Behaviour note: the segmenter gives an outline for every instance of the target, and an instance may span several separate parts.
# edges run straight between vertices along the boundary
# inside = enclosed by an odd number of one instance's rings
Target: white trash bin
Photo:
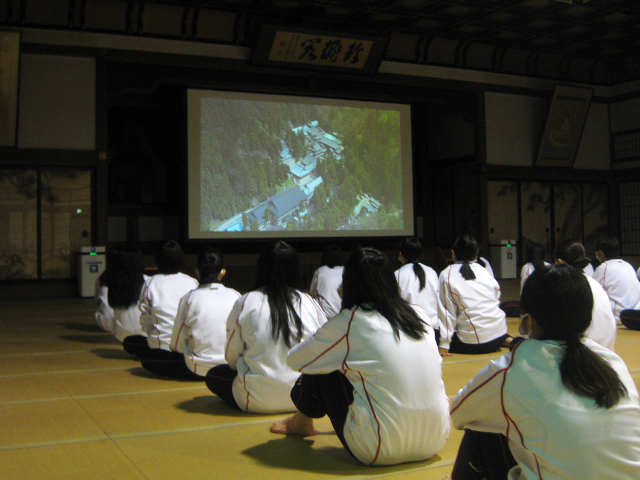
[[[91,297],[95,296],[97,280],[106,268],[106,248],[98,246],[86,246],[80,248],[79,263],[80,261],[79,272],[79,295],[82,297]]]
[[[499,244],[494,244],[490,245],[490,259],[494,273],[496,279],[513,279],[517,278],[516,245],[516,240],[501,240]]]

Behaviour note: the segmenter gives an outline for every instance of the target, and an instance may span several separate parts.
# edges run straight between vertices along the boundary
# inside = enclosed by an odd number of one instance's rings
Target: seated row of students
[[[116,337],[125,343],[125,350],[144,358],[143,366],[153,372],[188,378],[200,378],[212,367],[219,364],[222,358],[221,345],[226,336],[221,325],[239,293],[218,283],[224,276],[221,255],[211,254],[200,256],[198,261],[207,293],[197,293],[181,298],[197,284],[192,278],[179,272],[184,265],[184,254],[177,243],[170,242],[162,247],[157,259],[159,272],[151,283],[142,274],[142,262],[139,252],[123,251],[111,259],[114,266],[110,270],[120,284],[111,289],[112,303],[119,305],[116,323]],[[439,277],[434,270],[418,262],[423,248],[415,237],[404,239],[399,246],[399,259],[403,265],[395,274],[401,297],[411,304],[419,305],[430,320],[441,355],[448,356],[454,353],[487,353],[509,345],[511,338],[506,332],[506,317],[500,306],[500,288],[498,282],[477,261],[478,244],[472,237],[464,236],[456,240],[452,252],[455,263],[442,271]],[[338,291],[342,281],[344,254],[339,247],[332,245],[323,253],[322,265],[314,274],[310,291],[329,319],[342,308]],[[586,336],[613,350],[616,329],[607,308],[602,289],[589,278],[596,301],[592,324]],[[584,254],[584,248],[577,242],[562,242],[555,251],[557,259],[582,269],[591,262]],[[199,305],[205,301],[222,303],[225,307],[212,311]],[[139,309],[136,300],[142,284],[144,288]],[[199,326],[217,324],[218,331]],[[138,325],[141,309],[143,313],[141,321],[145,328]],[[440,324],[444,333],[440,339]]]
[[[371,248],[361,249],[351,256],[344,269],[342,285],[344,293],[343,310],[327,324],[327,317],[312,298],[299,289],[299,263],[296,251],[286,242],[275,242],[258,257],[256,285],[250,292],[236,299],[226,322],[227,328],[225,358],[228,363],[215,366],[206,374],[206,385],[227,403],[242,411],[256,413],[290,412],[302,407],[306,415],[298,414],[304,422],[285,420],[272,426],[274,432],[311,434],[315,432],[311,420],[328,414],[345,448],[363,463],[379,465],[426,459],[438,452],[445,443],[450,429],[447,398],[442,379],[441,361],[427,316],[419,309],[413,308],[399,296],[396,281],[385,255]],[[145,322],[156,326],[155,330],[147,329],[143,335],[125,338],[126,350],[140,356],[144,367],[157,373],[175,375],[176,370],[170,367],[175,355],[163,348],[141,348],[141,339],[160,338],[158,325],[166,326],[169,298],[176,295],[165,295],[171,276],[175,280],[174,289],[181,283],[178,275],[165,268],[162,257],[158,257],[159,272],[143,286],[140,304],[142,316],[162,312],[163,318]],[[184,325],[180,323],[181,310],[203,290],[203,285],[182,297],[173,328],[173,337],[179,337]],[[332,397],[326,405],[316,398],[319,391],[324,398]],[[307,349],[293,353],[303,341]],[[206,280],[199,261],[201,282]],[[323,372],[331,375],[316,376]]]
[[[577,248],[582,250],[582,258],[578,267],[582,269],[584,273],[598,282],[604,290],[608,298],[612,312],[617,323],[621,323],[631,330],[640,330],[640,284],[637,273],[629,263],[619,258],[619,243],[616,238],[608,236],[601,236],[595,244],[596,256],[600,263],[595,271],[589,258],[584,256],[584,247],[578,242],[565,241],[558,245],[556,252],[556,258],[560,258],[559,253],[570,244]],[[534,270],[545,264],[544,259],[546,252],[545,248],[539,244],[531,244],[527,250],[527,263],[523,266],[521,274],[521,286],[525,282],[528,275]]]
[[[292,416],[271,426],[274,433],[314,435],[313,418],[328,415],[344,447],[356,458],[365,464],[380,465],[427,459],[443,447],[450,429],[448,403],[442,380],[441,361],[427,315],[418,307],[412,307],[400,298],[396,280],[384,255],[371,248],[360,248],[345,262],[343,278],[343,310],[328,322],[315,302],[296,288],[297,254],[286,242],[276,242],[259,257],[257,288],[237,299],[227,323],[228,364],[210,369],[206,380],[211,389],[236,408],[248,411],[274,411],[270,403],[282,405],[282,411],[299,410]],[[529,337],[477,375],[454,399],[452,414],[454,426],[467,429],[453,472],[455,478],[542,478],[635,478],[640,461],[640,411],[636,387],[622,360],[609,350],[581,338],[591,322],[594,298],[585,276],[566,264],[538,269],[526,284],[521,301],[525,314],[520,331]],[[158,306],[163,301],[147,283],[148,306]],[[283,373],[282,378],[270,377],[273,365]],[[507,439],[509,463],[501,462]],[[265,375],[265,380],[250,377],[259,371]],[[469,264],[471,271],[483,276],[477,268]],[[199,261],[201,280],[206,279]],[[502,475],[491,476],[496,467]],[[273,354],[275,361],[264,358]]]

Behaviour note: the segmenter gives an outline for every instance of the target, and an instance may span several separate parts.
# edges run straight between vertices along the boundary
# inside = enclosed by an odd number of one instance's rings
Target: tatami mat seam
[[[112,393],[107,394],[89,395],[75,395],[68,393],[65,389],[65,391],[70,396],[66,397],[51,397],[39,399],[34,399],[14,401],[0,402],[0,406],[5,405],[14,405],[21,404],[38,403],[50,401],[54,401],[74,399],[83,400],[126,396],[133,395],[155,394],[182,391],[197,390],[202,388],[202,386],[197,387],[192,387],[150,390],[144,391],[136,391]]]
[[[32,376],[44,375],[57,374],[80,373],[88,372],[111,371],[126,370],[132,367],[107,367],[105,368],[85,369],[81,369],[58,371],[32,372],[11,374],[1,374],[0,379],[5,378],[21,377]],[[44,365],[43,368],[47,368]]]
[[[62,351],[40,352],[31,352],[12,354],[8,354],[0,355],[0,358],[9,357],[32,356],[58,355],[70,354],[83,353],[90,353],[92,349],[87,349],[83,350],[72,350]],[[47,341],[45,338],[38,341]],[[118,350],[117,348],[113,350]]]
[[[0,406],[19,405],[26,404],[30,404],[61,401],[67,400],[65,401],[74,400],[69,396],[65,397],[54,397],[38,399],[23,400],[3,402],[0,402]]]
[[[82,400],[87,399],[91,399],[104,398],[125,396],[132,395],[137,395],[152,394],[173,392],[180,391],[198,390],[202,388],[203,384],[198,386],[187,387],[181,388],[172,388],[151,390],[141,391],[137,391],[121,392],[105,394],[93,395],[71,395],[72,398]]]
[[[0,447],[0,451],[24,450],[33,448],[52,447],[66,445],[86,443],[100,441],[113,441],[107,436],[103,437],[96,437],[79,439],[62,441],[54,442],[55,441],[47,442],[43,442],[31,444],[19,445]]]

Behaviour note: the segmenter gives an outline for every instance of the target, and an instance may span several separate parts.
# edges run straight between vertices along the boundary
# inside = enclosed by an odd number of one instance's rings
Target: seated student
[[[114,249],[108,248],[106,254],[106,268],[98,278],[96,282],[95,296],[97,301],[97,305],[94,317],[99,327],[106,332],[113,333],[114,329],[113,323],[114,319],[114,314],[113,309],[108,302],[108,286],[109,264],[113,262]]]
[[[155,357],[160,358],[170,357],[170,342],[174,322],[180,300],[185,294],[198,286],[198,282],[193,278],[181,272],[184,267],[185,262],[183,250],[177,242],[169,241],[162,245],[156,256],[158,271],[145,285],[140,298],[140,308],[141,312],[140,321],[144,335],[133,335],[124,339],[123,346],[128,353],[145,358]]]
[[[615,238],[606,236],[599,239],[595,244],[597,258],[602,262],[595,270],[593,278],[601,284],[608,296],[617,322],[620,322],[620,315],[623,309],[632,309],[636,310],[640,309],[640,281],[637,279],[634,268],[627,262],[619,258],[619,241]]]
[[[476,240],[470,236],[462,236],[455,241],[452,251],[454,263],[443,270],[439,277],[439,291],[438,314],[441,326],[439,347],[441,355],[449,356],[455,353],[478,354],[494,352],[503,346],[508,346],[513,338],[507,334],[506,314],[500,307],[500,286],[494,277],[484,268],[476,262],[478,247]]]
[[[565,263],[581,270],[587,279],[592,292],[594,303],[592,314],[592,321],[584,336],[605,347],[613,350],[617,332],[617,327],[615,318],[612,311],[608,296],[600,284],[594,279],[585,273],[583,269],[585,265],[590,265],[591,260],[585,256],[585,250],[582,244],[578,242],[567,240],[557,245],[555,253],[558,263]]]
[[[545,261],[546,253],[546,249],[541,243],[530,243],[526,250],[526,262],[521,269],[521,292],[526,280],[536,268],[541,268],[550,264]]]
[[[240,295],[236,290],[224,286],[221,281],[225,274],[222,254],[216,251],[206,251],[199,254],[197,270],[200,283],[199,287],[187,293],[180,301],[173,327],[170,346],[172,353],[162,358],[150,358],[142,361],[142,367],[157,374],[192,380],[204,380],[207,372],[214,366],[225,363],[224,350],[226,343],[226,322],[234,304]]]
[[[419,305],[424,310],[435,333],[437,342],[439,335],[439,324],[437,312],[439,283],[437,273],[431,268],[419,262],[422,252],[422,243],[415,237],[409,237],[402,240],[399,246],[398,260],[404,265],[394,273],[400,290],[400,296],[410,304]]]
[[[478,252],[476,260],[476,264],[477,263],[483,267],[489,272],[491,276],[495,276],[493,269],[488,260],[482,256],[482,249],[480,245],[478,245]]]
[[[290,394],[299,411],[292,416],[271,426],[272,433],[311,435],[316,433],[312,419],[328,415],[338,437],[348,452],[362,463],[369,465],[385,465],[424,460],[434,455],[445,445],[450,429],[447,398],[442,378],[441,360],[427,318],[421,308],[413,307],[400,298],[387,257],[375,249],[361,248],[351,254],[345,266],[343,281],[343,310],[319,329],[315,335],[292,349],[287,358],[288,365],[303,374]]]
[[[526,282],[521,297],[522,308],[525,312],[519,330],[530,337],[482,369],[452,400],[451,418],[454,427],[465,431],[453,469],[452,480],[499,479],[535,479],[626,480],[637,479],[640,466],[640,408],[637,389],[624,361],[614,353],[582,336],[590,323],[594,303],[586,275],[571,266],[559,264],[537,269]]]
[[[330,244],[323,252],[321,259],[321,266],[315,271],[311,282],[310,291],[311,296],[316,300],[328,318],[335,316],[341,310],[341,299],[339,293],[339,289],[342,283],[342,275],[345,258],[342,250],[338,245]]]
[[[144,275],[144,266],[141,251],[131,248],[115,251],[112,256],[108,279],[108,301],[114,310],[113,333],[120,342],[131,336],[146,336],[142,329],[140,321],[141,313],[139,303],[142,288],[150,278]]]
[[[103,272],[96,281],[95,297],[97,301],[97,305],[94,317],[99,327],[106,332],[113,333],[113,321],[114,313],[113,309],[108,302],[108,288],[106,282],[106,277]]]
[[[206,375],[206,386],[229,405],[243,411],[253,413],[277,413],[293,411],[295,407],[288,395],[299,375],[286,364],[286,357],[290,349],[313,334],[326,320],[326,316],[311,296],[298,291],[300,271],[298,254],[292,246],[282,240],[267,246],[258,259],[256,282],[253,289],[237,300],[227,321],[227,341],[225,356],[228,363],[214,367]]]
[[[623,325],[629,329],[634,330],[640,330],[640,309],[626,309],[621,311],[620,316],[620,321]],[[640,268],[637,269],[636,274],[640,281]]]

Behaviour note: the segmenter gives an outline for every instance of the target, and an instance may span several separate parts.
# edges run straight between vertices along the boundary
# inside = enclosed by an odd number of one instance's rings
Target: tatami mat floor
[[[344,451],[326,419],[316,422],[320,435],[303,439],[272,435],[267,429],[274,420],[285,415],[261,416],[238,413],[227,407],[202,384],[156,377],[142,369],[137,361],[126,354],[111,335],[100,331],[93,321],[94,300],[76,299],[6,301],[0,303],[0,479],[9,480],[45,479],[86,480],[118,479],[234,479],[276,478],[280,480],[323,478],[423,480],[440,479],[450,472],[462,433],[453,431],[448,443],[438,455],[427,461],[390,467],[366,467],[358,464]],[[491,359],[501,354],[480,356],[457,355],[444,360],[443,370],[447,393],[451,396]],[[620,328],[616,349],[626,362],[640,386],[640,333]],[[515,333],[518,320],[509,318],[510,332]]]

